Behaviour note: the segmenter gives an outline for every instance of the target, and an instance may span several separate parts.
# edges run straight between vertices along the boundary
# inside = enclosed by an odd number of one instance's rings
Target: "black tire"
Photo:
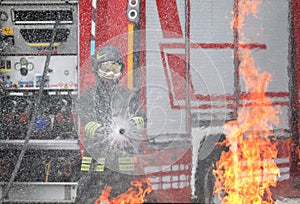
[[[195,198],[193,198],[192,202],[195,203],[209,204],[216,203],[221,203],[218,198],[218,195],[214,194],[213,193],[215,181],[215,178],[213,174],[213,167],[220,158],[222,151],[226,151],[228,149],[225,147],[221,147],[217,145],[216,145],[214,149],[205,159],[199,160],[198,159],[195,177]],[[221,135],[220,138],[219,142],[224,141],[225,139],[225,135]]]

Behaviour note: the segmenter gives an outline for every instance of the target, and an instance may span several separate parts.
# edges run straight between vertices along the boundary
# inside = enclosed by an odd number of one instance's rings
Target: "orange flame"
[[[270,141],[269,136],[273,135],[273,126],[278,125],[279,121],[278,115],[281,110],[273,108],[271,100],[265,94],[271,76],[268,72],[259,73],[259,69],[255,67],[253,59],[249,49],[238,49],[238,56],[240,60],[239,71],[245,83],[247,96],[243,100],[243,107],[239,110],[237,120],[225,124],[224,129],[226,136],[225,145],[229,147],[229,152],[222,152],[220,159],[216,164],[216,170],[213,172],[216,178],[215,189],[223,203],[274,203],[271,197],[270,186],[276,186],[277,175],[281,174],[274,161],[277,156],[277,152],[276,145]],[[234,24],[235,29],[238,29],[240,33],[244,25],[245,15],[256,14],[257,10],[257,6],[261,3],[261,0],[239,0],[237,7],[240,15],[235,15]],[[221,198],[222,192],[226,191],[226,196]],[[243,33],[241,36],[243,41],[244,36]]]
[[[145,196],[152,192],[153,190],[147,178],[143,178],[139,180],[135,180],[131,181],[131,186],[133,186],[128,189],[128,191],[121,194],[115,198],[108,200],[109,194],[111,189],[107,190],[109,191],[104,191],[105,196],[101,195],[100,198],[95,201],[95,203],[100,203],[102,202],[108,204],[140,204],[145,202]],[[103,190],[102,193],[103,195]]]
[[[235,15],[231,23],[230,22],[231,27],[232,27],[237,30],[242,31],[244,27],[245,23],[245,16],[247,16],[251,14],[255,17],[259,6],[261,4],[262,0],[236,0],[235,12],[231,12]],[[242,32],[240,32],[240,41],[243,41],[244,37],[244,33]]]
[[[299,159],[300,157],[300,147],[296,147],[296,152]],[[300,169],[300,161],[299,160],[297,164],[298,164],[299,171]]]

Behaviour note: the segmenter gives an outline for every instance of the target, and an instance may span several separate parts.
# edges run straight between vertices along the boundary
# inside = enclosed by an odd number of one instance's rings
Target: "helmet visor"
[[[121,75],[121,65],[118,63],[110,61],[106,62],[105,62],[100,65],[97,70],[97,75],[100,77],[108,79],[118,79]]]

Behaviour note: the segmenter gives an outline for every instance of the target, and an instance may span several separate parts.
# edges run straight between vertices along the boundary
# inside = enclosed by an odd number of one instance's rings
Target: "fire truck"
[[[91,67],[91,57],[99,47],[110,44],[116,47],[121,51],[125,64],[125,71],[120,81],[122,87],[140,90],[140,102],[147,118],[147,127],[143,134],[142,154],[134,156],[133,171],[138,175],[145,175],[149,180],[154,190],[151,195],[155,202],[169,202],[176,203],[199,202],[210,203],[214,196],[212,192],[214,181],[211,165],[218,160],[222,149],[216,144],[224,139],[223,127],[226,122],[235,120],[246,92],[244,83],[239,72],[237,60],[234,56],[239,49],[250,49],[257,67],[272,74],[272,80],[265,94],[272,100],[272,106],[281,108],[280,123],[274,130],[273,138],[277,143],[278,154],[275,160],[281,174],[278,178],[277,187],[272,189],[274,199],[282,197],[294,197],[300,195],[299,160],[299,127],[298,118],[300,58],[299,60],[300,26],[299,22],[300,4],[297,0],[284,0],[262,1],[256,17],[246,17],[244,32],[247,42],[240,42],[241,34],[231,26],[233,17],[240,14],[236,8],[240,0],[219,1],[215,0],[172,0],[166,1],[134,0],[123,1],[111,0],[93,0],[89,1],[67,0],[26,0],[22,1],[2,0],[0,4],[0,26],[2,31],[0,36],[1,84],[0,183],[0,196],[3,202],[54,202],[71,203],[75,201],[77,185],[80,175],[80,164],[84,152],[83,133],[80,122],[72,110],[76,98],[86,89],[95,84],[95,79]]]
[[[78,16],[78,1],[53,1],[1,1],[1,19],[0,23],[1,31],[1,89],[1,151],[1,164],[0,182],[1,202],[70,202],[75,199],[77,182],[80,170],[80,157],[76,125],[76,118],[71,109],[74,99],[78,91],[78,64],[79,60],[78,31],[79,27]]]

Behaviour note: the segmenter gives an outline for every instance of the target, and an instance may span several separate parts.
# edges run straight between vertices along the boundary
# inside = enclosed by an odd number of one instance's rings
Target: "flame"
[[[111,188],[107,189],[103,189],[102,194],[99,199],[95,200],[95,204],[97,203],[116,204],[140,204],[145,202],[145,196],[152,192],[153,190],[147,178],[143,178],[139,180],[135,180],[131,181],[131,186],[133,186],[128,189],[128,191],[121,194],[115,198],[108,200]]]
[[[245,22],[245,16],[252,15],[257,18],[256,14],[258,10],[259,5],[262,3],[262,0],[235,0],[235,7],[236,11],[234,12],[232,12],[232,14],[236,14],[230,25],[236,29],[240,31],[244,28]],[[242,31],[241,34],[243,34]]]
[[[220,159],[216,164],[216,167],[213,173],[216,179],[215,186],[215,193],[218,193],[220,199],[222,199],[222,203],[274,203],[271,195],[270,186],[276,186],[277,177],[280,173],[274,161],[277,156],[276,144],[272,143],[269,137],[273,134],[273,125],[277,126],[279,122],[278,114],[281,114],[280,110],[273,107],[271,101],[265,94],[271,75],[266,72],[260,73],[260,69],[255,67],[254,62],[249,49],[238,49],[237,55],[240,61],[239,67],[239,72],[245,83],[247,95],[243,98],[242,102],[243,106],[238,112],[238,117],[236,121],[232,121],[224,125],[224,132],[227,136],[224,144],[229,147],[229,151],[222,153]],[[235,15],[232,25],[240,32],[240,40],[244,41],[244,36],[241,31],[244,26],[245,16],[251,14],[255,15],[262,0],[238,0],[236,6],[239,15]],[[226,191],[225,197],[221,197]]]
[[[296,147],[296,153],[298,157],[299,159],[300,157],[300,147]],[[299,171],[300,169],[300,161],[299,160],[297,164],[298,164]]]

